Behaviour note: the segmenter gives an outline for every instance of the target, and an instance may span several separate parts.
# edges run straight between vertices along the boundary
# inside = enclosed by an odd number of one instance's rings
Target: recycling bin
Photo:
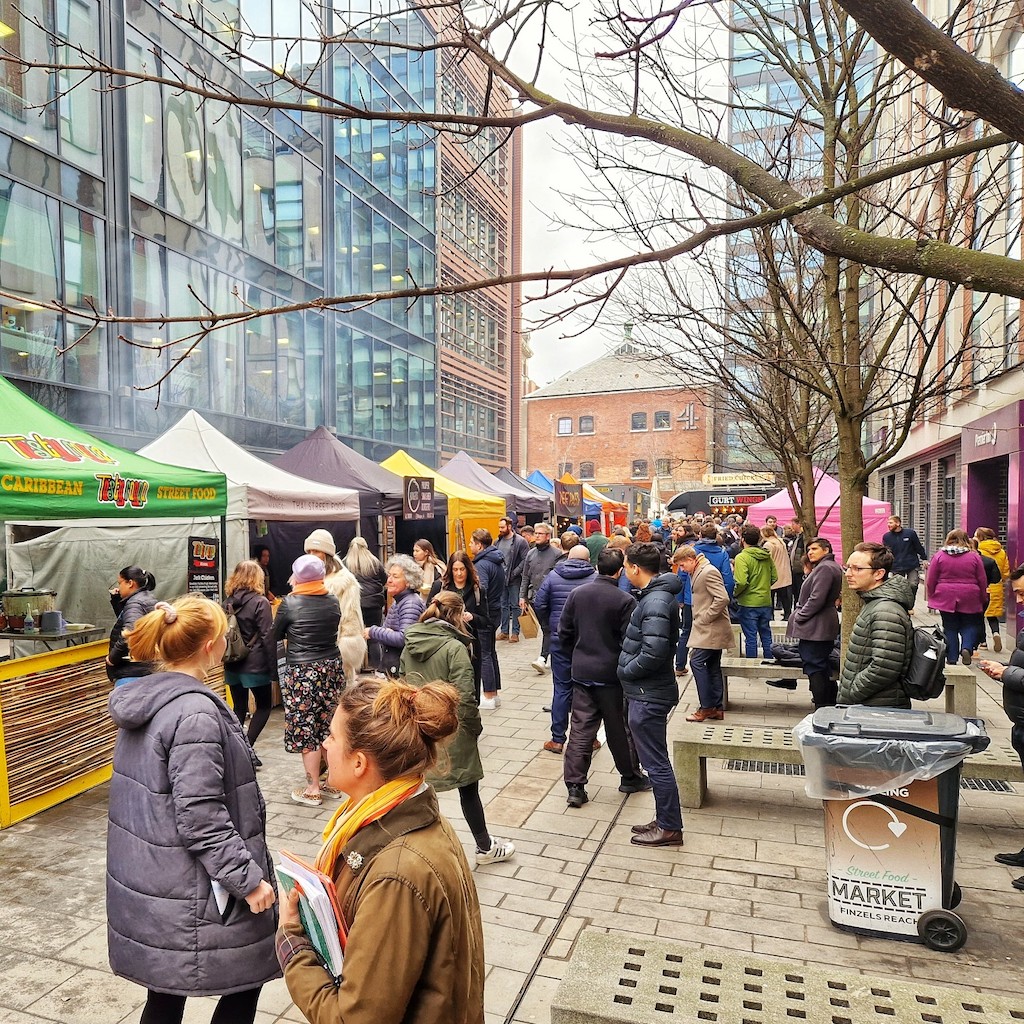
[[[983,722],[946,713],[861,706],[820,708],[793,729],[805,762],[807,795],[823,799],[829,913],[832,923],[841,929],[867,934],[919,940],[934,949],[951,952],[961,947],[968,937],[965,923],[951,910],[960,902],[960,890],[953,879],[961,765],[966,756],[989,746]]]

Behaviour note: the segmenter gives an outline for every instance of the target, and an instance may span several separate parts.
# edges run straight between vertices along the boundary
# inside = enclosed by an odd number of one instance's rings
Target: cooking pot
[[[4,591],[2,595],[2,600],[4,611],[10,621],[12,616],[19,616],[24,617],[30,613],[37,623],[42,612],[55,610],[56,602],[56,590],[38,590],[26,587],[21,589]]]

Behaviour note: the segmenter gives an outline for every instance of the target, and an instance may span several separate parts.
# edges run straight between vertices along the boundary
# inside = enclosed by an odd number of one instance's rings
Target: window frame
[[[595,463],[592,461],[584,461],[579,464],[579,473],[577,478],[581,481],[590,481],[596,479],[596,472]],[[589,467],[589,473],[584,471],[586,467]]]
[[[652,429],[656,431],[672,430],[672,418],[670,410],[657,410],[653,413],[652,422]],[[658,426],[658,420],[659,416],[663,416],[665,421],[663,426]]]
[[[595,427],[595,417],[592,415],[582,415],[578,417],[577,424],[577,433],[581,435],[592,435],[596,432]],[[584,420],[589,420],[590,425],[589,429],[584,429]]]
[[[563,437],[573,435],[573,417],[569,416],[560,416],[556,418],[556,436]],[[563,425],[567,425],[568,429],[563,431]]]
[[[648,414],[644,411],[639,411],[631,413],[630,432],[648,432]],[[639,427],[635,426],[637,417],[643,417],[643,426]]]
[[[645,459],[635,459],[631,461],[631,479],[636,480],[650,479],[649,468],[649,462]],[[643,472],[638,472],[638,467],[642,468]]]

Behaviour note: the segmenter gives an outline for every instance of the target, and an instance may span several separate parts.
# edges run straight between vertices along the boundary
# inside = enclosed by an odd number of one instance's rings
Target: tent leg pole
[[[223,589],[227,579],[227,558],[228,560],[226,516],[223,514],[220,518],[220,528],[221,554],[219,570],[219,589],[223,594]]]

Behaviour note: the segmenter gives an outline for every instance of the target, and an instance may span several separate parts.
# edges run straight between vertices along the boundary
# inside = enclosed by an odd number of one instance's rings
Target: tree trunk
[[[838,473],[840,488],[840,516],[842,556],[844,562],[848,559],[855,546],[863,540],[863,499],[866,495],[867,483],[864,452],[862,447],[860,421],[837,416],[838,446]],[[844,576],[842,598],[843,603],[841,656],[844,660],[853,626],[862,605],[860,598],[848,588]]]

